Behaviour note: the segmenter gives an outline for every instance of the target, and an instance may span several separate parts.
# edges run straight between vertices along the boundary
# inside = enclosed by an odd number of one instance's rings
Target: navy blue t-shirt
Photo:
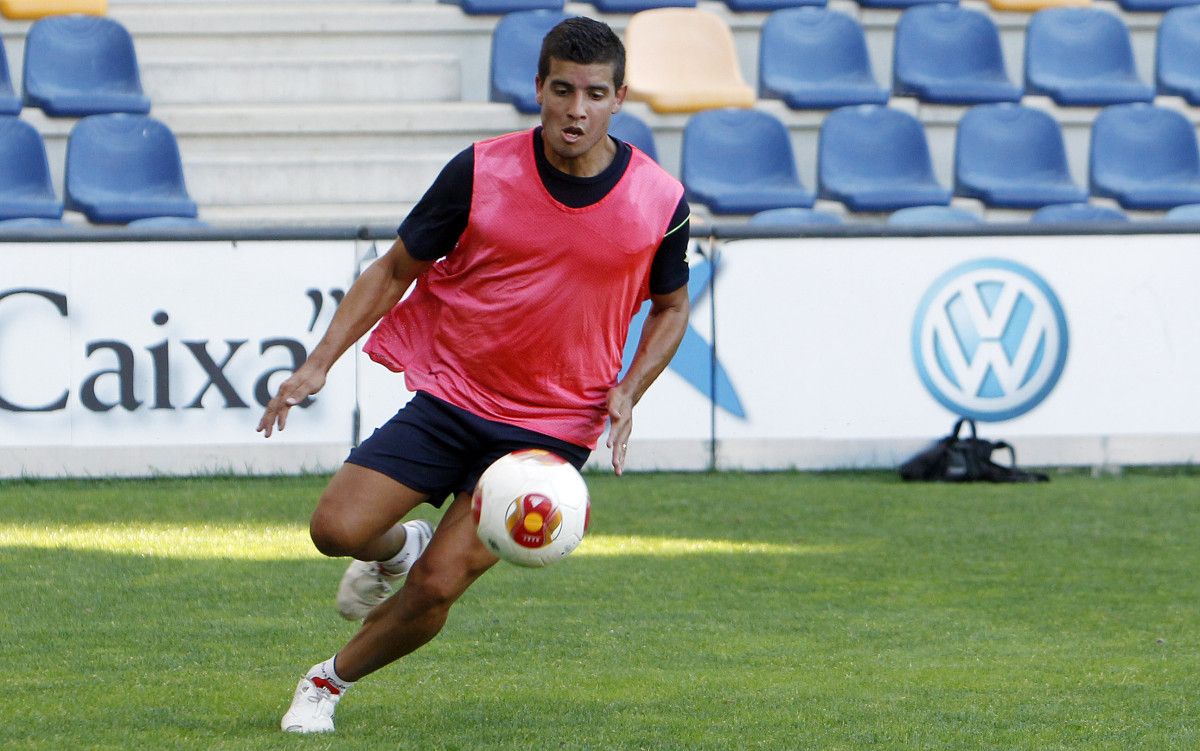
[[[474,156],[473,147],[469,147],[451,159],[399,227],[398,233],[410,255],[419,260],[433,261],[450,253],[467,227],[473,186]],[[595,177],[580,177],[563,173],[548,162],[541,144],[541,127],[533,132],[538,173],[549,193],[560,203],[575,209],[598,203],[616,185],[630,163],[632,152],[630,145],[615,138],[617,153],[611,164]],[[669,225],[670,230],[657,249],[650,271],[650,291],[654,294],[670,293],[685,285],[689,277],[686,253],[689,237],[690,207],[682,196]]]

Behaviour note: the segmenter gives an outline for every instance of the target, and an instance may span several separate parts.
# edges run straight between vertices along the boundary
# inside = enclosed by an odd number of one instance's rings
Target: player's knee
[[[324,555],[333,557],[346,556],[353,556],[363,546],[363,541],[354,529],[334,515],[323,512],[319,506],[310,519],[310,536],[316,548]]]
[[[423,559],[417,561],[408,575],[405,586],[413,603],[423,610],[447,610],[462,593],[461,578],[451,572],[428,565],[423,565]]]

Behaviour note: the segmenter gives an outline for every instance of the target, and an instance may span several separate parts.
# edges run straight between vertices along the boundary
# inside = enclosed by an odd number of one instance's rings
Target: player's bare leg
[[[446,511],[426,551],[413,567],[399,592],[370,613],[360,630],[336,656],[337,673],[345,680],[352,682],[412,652],[432,639],[445,624],[450,608],[475,580],[499,560],[483,546],[476,535],[470,512],[470,495],[461,492]]]
[[[349,556],[362,560],[382,560],[394,555],[405,542],[405,532],[395,524],[428,498],[426,494],[408,487],[377,471],[353,464],[343,464],[328,484],[311,518],[310,533],[318,550],[327,556]]]
[[[424,520],[399,521],[425,499],[427,495],[395,481],[383,474],[354,464],[345,464],[335,475],[324,492],[310,523],[310,532],[314,543],[321,552],[333,556],[349,555],[355,559],[348,566],[339,584],[336,599],[337,611],[348,620],[361,620],[393,593],[432,537],[432,527]]]

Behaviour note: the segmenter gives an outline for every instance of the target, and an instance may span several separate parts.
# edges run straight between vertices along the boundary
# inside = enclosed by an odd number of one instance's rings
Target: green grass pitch
[[[7,749],[786,749],[1194,749],[1200,746],[1200,475],[1158,470],[1102,479],[1063,473],[1044,486],[908,485],[888,474],[700,474],[590,475],[594,527],[578,551],[557,567],[535,572],[500,564],[467,593],[439,638],[410,657],[362,681],[339,706],[336,737],[292,737],[277,730],[300,672],[337,649],[353,631],[333,610],[333,593],[345,562],[319,557],[306,537],[307,518],[325,477],[0,483],[0,663],[6,675],[0,747]]]

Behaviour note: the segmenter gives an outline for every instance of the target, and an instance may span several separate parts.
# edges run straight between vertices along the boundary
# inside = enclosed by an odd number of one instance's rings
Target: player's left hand
[[[629,438],[632,432],[633,422],[632,414],[633,406],[632,396],[627,395],[619,386],[610,390],[607,402],[609,425],[609,429],[606,446],[612,450],[612,465],[616,474],[621,476],[627,454]]]

